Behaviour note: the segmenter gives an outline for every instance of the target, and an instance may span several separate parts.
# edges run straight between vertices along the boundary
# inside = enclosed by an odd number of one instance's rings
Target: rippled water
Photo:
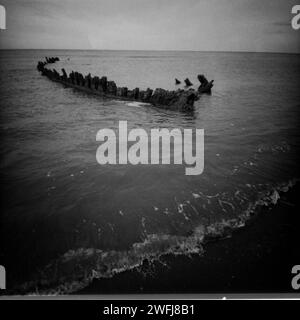
[[[146,257],[154,259],[167,252],[179,253],[200,252],[204,234],[218,232],[226,226],[240,227],[251,212],[255,212],[257,205],[276,203],[278,195],[299,178],[299,146],[300,56],[280,54],[116,51],[28,51],[0,51],[1,133],[1,167],[0,172],[2,185],[1,244],[0,262],[9,270],[8,283],[18,286],[30,280],[47,279],[49,288],[77,280],[83,286],[94,276],[111,276],[115,273],[136,266]],[[205,130],[205,169],[201,176],[186,176],[182,165],[113,165],[100,166],[96,161],[96,151],[99,144],[96,140],[97,130],[105,128],[118,129],[119,120],[127,120],[130,128],[142,128],[148,131],[152,128],[196,128]],[[183,79],[187,77],[198,86],[196,75],[202,73],[216,82],[212,95],[203,96],[196,102],[194,114],[186,114],[118,101],[106,100],[64,87],[41,76],[36,69],[37,61],[46,56],[59,56],[61,61],[52,66],[58,70],[62,68],[100,76],[106,75],[119,86],[175,89],[174,78]],[[70,286],[61,291],[70,291],[75,289]]]

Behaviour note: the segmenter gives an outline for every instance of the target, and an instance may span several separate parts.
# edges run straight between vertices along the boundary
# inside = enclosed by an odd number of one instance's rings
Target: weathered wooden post
[[[194,84],[192,83],[191,82],[187,77],[184,81],[185,81],[187,87],[188,86],[192,86]]]

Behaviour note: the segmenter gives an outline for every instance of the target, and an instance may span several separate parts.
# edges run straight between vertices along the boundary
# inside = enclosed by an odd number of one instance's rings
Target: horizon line
[[[0,48],[1,51],[18,50],[31,50],[52,51],[50,50],[57,51],[146,51],[167,52],[207,52],[207,53],[211,52],[216,53],[216,52],[225,53],[254,53],[275,54],[300,54],[300,50],[299,52],[276,51],[261,51],[235,50],[230,51],[228,50],[186,50],[164,49],[76,49],[48,48]]]

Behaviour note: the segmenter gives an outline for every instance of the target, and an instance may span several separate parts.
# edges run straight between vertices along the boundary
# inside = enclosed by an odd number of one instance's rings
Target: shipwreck
[[[209,82],[207,80],[203,75],[199,75],[198,78],[201,84],[197,91],[191,88],[187,90],[179,89],[171,91],[160,88],[153,90],[149,88],[145,90],[141,90],[137,88],[131,90],[126,87],[118,87],[114,81],[109,81],[106,76],[101,77],[88,75],[84,75],[78,72],[73,71],[68,75],[64,68],[61,75],[57,70],[48,68],[48,64],[53,64],[61,60],[57,57],[46,58],[45,61],[38,61],[37,70],[44,76],[51,80],[76,89],[104,97],[129,101],[136,101],[153,105],[159,108],[181,111],[193,111],[194,107],[194,102],[199,99],[201,94],[206,93],[210,93],[213,85],[213,81]]]

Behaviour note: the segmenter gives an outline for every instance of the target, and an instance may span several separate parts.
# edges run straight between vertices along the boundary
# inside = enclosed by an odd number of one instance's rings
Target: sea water
[[[299,178],[299,158],[300,56],[291,54],[199,52],[123,51],[87,51],[21,50],[0,52],[0,107],[1,157],[0,167],[2,206],[0,222],[0,263],[7,269],[7,287],[33,292],[33,288],[46,288],[44,292],[71,292],[87,285],[93,278],[111,277],[119,272],[137,267],[144,259],[155,260],[165,253],[176,254],[203,253],[201,244],[207,235],[221,235],[227,229],[242,227],[259,206],[274,206],[282,192],[293,186]],[[152,128],[204,129],[204,170],[201,175],[185,176],[183,165],[99,165],[95,157],[99,144],[96,140],[97,131],[106,128],[118,130],[119,121],[127,121],[128,129],[141,128],[149,132]],[[59,56],[61,61],[49,67],[105,77],[131,89],[162,88],[172,90],[184,87],[175,85],[175,78],[183,80],[188,77],[194,84],[194,88],[198,87],[197,74],[203,74],[216,81],[211,95],[204,95],[196,102],[194,113],[183,113],[159,109],[145,104],[107,99],[87,94],[50,81],[38,73],[35,65],[46,56]]]

